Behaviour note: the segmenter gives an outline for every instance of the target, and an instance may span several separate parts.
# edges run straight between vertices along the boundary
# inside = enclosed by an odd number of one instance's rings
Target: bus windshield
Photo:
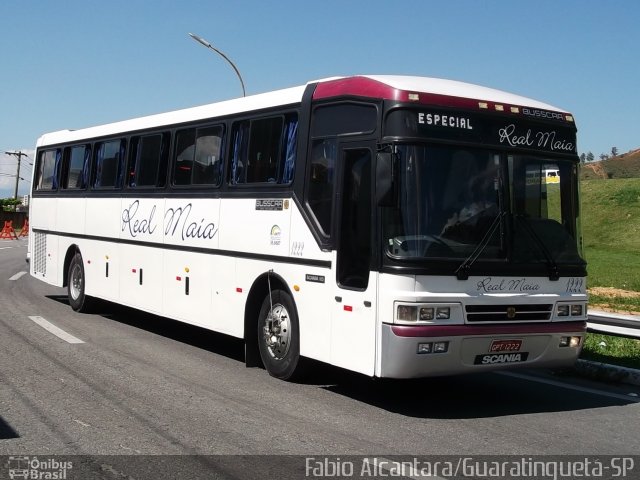
[[[387,258],[394,261],[429,259],[451,260],[455,264],[464,261],[509,261],[513,263],[583,264],[578,251],[577,232],[577,168],[574,162],[531,155],[511,155],[478,148],[428,145],[421,144],[409,145],[404,144],[395,146],[395,174],[397,197],[396,207],[383,207],[382,221],[383,243]],[[557,171],[554,182],[548,182],[546,172]]]

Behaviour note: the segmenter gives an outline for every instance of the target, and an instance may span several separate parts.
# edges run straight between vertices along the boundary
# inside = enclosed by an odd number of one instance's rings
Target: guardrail
[[[599,311],[589,311],[588,316],[587,329],[594,332],[605,333],[611,335],[635,338],[640,338],[640,316],[619,314]]]

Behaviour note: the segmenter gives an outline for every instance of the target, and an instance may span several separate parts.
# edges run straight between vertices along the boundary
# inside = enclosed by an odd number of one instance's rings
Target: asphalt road
[[[66,300],[66,292],[19,273],[25,271],[26,241],[0,241],[0,455],[128,455],[132,454],[275,455],[535,455],[539,454],[616,455],[637,454],[640,450],[640,411],[639,388],[592,383],[568,376],[520,372],[516,374],[489,374],[408,381],[377,381],[320,364],[307,383],[295,384],[272,379],[263,369],[245,369],[242,345],[238,340],[109,303],[100,304],[95,314],[73,313]],[[69,343],[40,326],[38,316],[84,343]]]

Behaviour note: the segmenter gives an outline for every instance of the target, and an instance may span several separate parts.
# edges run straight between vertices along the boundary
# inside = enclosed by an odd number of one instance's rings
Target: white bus
[[[84,129],[47,133],[38,140],[30,215],[30,274],[55,286],[67,286],[71,308],[86,311],[92,298],[104,299],[244,339],[247,366],[263,366],[274,377],[294,379],[309,358],[371,376],[404,378],[479,372],[500,368],[568,366],[578,357],[586,328],[586,266],[581,254],[575,124],[571,114],[525,97],[455,81],[404,76],[356,76],[315,81],[299,87]],[[557,168],[560,182],[555,199],[547,199],[544,171]]]

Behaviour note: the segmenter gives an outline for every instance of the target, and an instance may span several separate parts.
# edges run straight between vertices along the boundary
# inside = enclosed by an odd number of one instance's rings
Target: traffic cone
[[[25,219],[21,232],[18,236],[19,237],[27,237],[29,234],[29,223],[28,218],[25,218]]]
[[[1,232],[0,233],[0,239],[15,239],[17,240],[18,238],[15,231],[12,226],[12,221],[4,221],[4,226]]]

